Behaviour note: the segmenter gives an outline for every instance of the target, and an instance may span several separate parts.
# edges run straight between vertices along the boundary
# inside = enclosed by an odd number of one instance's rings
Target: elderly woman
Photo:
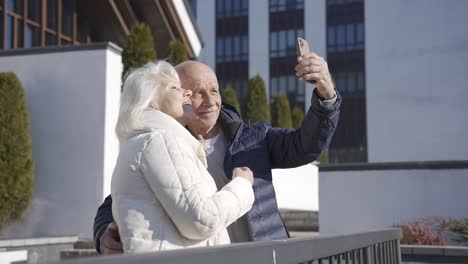
[[[176,72],[171,65],[163,61],[149,63],[131,72],[125,80],[118,123],[116,129],[121,144],[121,148],[113,176],[111,186],[113,200],[112,211],[118,226],[125,253],[134,253],[225,244],[230,242],[226,228],[250,209],[254,201],[252,172],[247,168],[235,168],[233,174],[233,179],[224,187],[218,191],[213,179],[206,169],[207,164],[204,151],[201,145],[184,127],[194,116],[190,102],[191,91],[182,89]]]

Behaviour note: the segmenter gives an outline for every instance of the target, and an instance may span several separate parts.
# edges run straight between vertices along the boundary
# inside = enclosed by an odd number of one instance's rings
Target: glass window
[[[288,34],[288,39],[287,46],[288,44],[288,49],[295,49],[295,30],[292,29],[287,32]]]
[[[41,23],[42,5],[42,0],[28,0],[28,19],[29,19],[38,23]]]
[[[11,16],[7,16],[6,23],[6,44],[5,48],[7,49],[15,47],[14,46],[14,18]]]
[[[225,1],[221,0],[217,0],[216,3],[217,16],[220,17],[224,16],[223,15],[223,2]]]
[[[11,11],[17,14],[23,15],[24,8],[23,5],[23,0],[7,0],[7,10],[10,11]]]
[[[73,20],[74,4],[74,0],[62,0],[62,32],[63,34],[71,37],[73,34]]]
[[[233,9],[232,14],[234,16],[239,16],[240,14],[240,3],[241,5],[240,1],[238,1],[234,0],[233,2],[232,0],[232,11]]]
[[[299,29],[297,35],[298,37],[305,38],[305,36],[304,29]]]
[[[26,32],[26,47],[28,48],[40,46],[41,42],[40,39],[41,33],[40,29],[36,27],[31,25],[27,25]]]
[[[334,52],[336,43],[335,34],[335,27],[333,26],[329,26],[327,32],[327,45],[329,52]]]
[[[46,46],[56,46],[57,44],[57,38],[55,34],[51,34],[46,32],[46,38],[45,42]]]
[[[230,61],[230,59],[232,52],[232,42],[231,37],[226,37],[225,40],[225,51],[226,59]]]
[[[286,56],[286,46],[287,36],[286,31],[280,31],[278,36],[279,44],[279,49],[278,47],[279,52],[279,56],[281,57]]]
[[[346,26],[346,35],[347,35],[346,39],[347,45],[346,45],[348,49],[353,49],[355,44],[355,36],[354,38],[355,32],[355,28],[354,24],[349,24],[347,25]]]
[[[286,9],[286,0],[278,0],[278,11],[285,11]]]
[[[271,51],[276,51],[278,49],[277,44],[277,32],[271,32],[270,35],[270,47]]]
[[[279,78],[279,87],[278,91],[284,95],[286,95],[287,83],[287,78],[286,76],[282,76],[280,77]]]
[[[336,40],[337,44],[338,51],[342,51],[344,50],[345,38],[345,26],[343,25],[338,25],[337,28],[337,36],[336,34],[337,42]]]
[[[297,91],[298,95],[304,95],[305,89],[305,83],[302,81],[297,80],[297,79],[296,77]]]
[[[248,15],[248,7],[249,1],[247,0],[242,0],[241,9],[242,7],[241,15]]]
[[[359,72],[357,75],[357,90],[362,91],[364,90],[365,86],[365,79],[364,72]]]
[[[24,32],[23,28],[24,28],[23,24],[23,20],[21,19],[16,19],[17,36],[17,48],[23,48],[24,46]]]
[[[356,90],[356,74],[352,72],[349,72],[347,76],[347,87],[348,91],[353,92]]]
[[[357,24],[357,30],[356,28],[357,34],[356,33],[357,40],[356,40],[358,48],[363,48],[364,40],[364,25],[362,24]]]
[[[270,97],[272,97],[276,95],[278,88],[278,82],[277,78],[271,78],[270,83],[271,86]]]
[[[240,60],[240,51],[241,47],[240,36],[234,36],[233,38],[234,40],[234,44],[233,42],[234,47],[233,52],[235,61]]]
[[[246,57],[248,54],[249,47],[247,46],[249,45],[248,41],[248,37],[247,35],[243,35],[242,38],[242,53],[245,54]]]
[[[217,38],[216,43],[216,50],[217,54],[216,55],[217,57],[221,57],[224,56],[223,42],[223,38]]]
[[[228,17],[232,15],[232,5],[231,1],[238,1],[236,0],[224,0],[224,15]]]
[[[296,90],[295,80],[296,80],[295,76],[291,75],[292,76],[288,76],[288,92],[295,92]]]
[[[78,32],[77,37],[79,42],[84,43],[88,42],[87,41],[88,34],[89,30],[88,25],[88,21],[82,16],[78,16]]]
[[[46,14],[47,20],[47,27],[54,30],[57,30],[58,20],[58,0],[47,0],[47,16]]]

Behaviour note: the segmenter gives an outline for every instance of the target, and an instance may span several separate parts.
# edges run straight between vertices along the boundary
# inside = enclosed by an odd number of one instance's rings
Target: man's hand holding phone
[[[297,38],[296,45],[298,52],[298,63],[295,68],[296,72],[296,76],[305,81],[310,83],[315,84],[318,93],[321,98],[327,100],[334,98],[336,95],[334,87],[329,71],[327,62],[323,58],[312,52],[310,52],[308,43],[305,39]]]

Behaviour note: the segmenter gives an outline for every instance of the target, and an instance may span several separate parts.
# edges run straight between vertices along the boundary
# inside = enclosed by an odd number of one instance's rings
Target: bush
[[[141,23],[132,28],[129,34],[128,39],[127,47],[123,51],[122,56],[122,60],[124,67],[124,77],[128,70],[137,67],[141,66],[147,63],[156,59],[156,51],[154,47],[154,43],[151,31],[149,27],[145,24]]]
[[[291,116],[290,105],[288,99],[285,95],[279,94],[277,94],[274,98],[273,102],[271,106],[271,110],[272,126],[274,127],[287,128],[291,128],[292,126]]]
[[[425,224],[418,222],[402,224],[399,227],[402,229],[403,237],[400,244],[421,245],[447,245],[447,241],[443,238],[442,233],[442,229],[437,232],[432,231],[430,227]]]
[[[264,120],[270,123],[270,112],[268,104],[266,95],[265,84],[262,78],[258,74],[256,76],[250,79],[248,83],[248,93],[246,101],[244,107],[243,112],[244,120],[248,121],[253,122]]]
[[[168,50],[168,56],[167,61],[173,65],[175,66],[176,65],[189,59],[188,56],[186,49],[184,45],[181,41],[177,40],[174,40],[169,43]]]
[[[32,144],[30,132],[30,126],[29,115],[26,104],[23,87],[14,73],[0,73],[0,202],[0,229],[20,218],[28,207],[32,197],[34,185],[34,163],[32,157]]]
[[[236,108],[239,113],[240,113],[240,106],[238,100],[237,95],[235,91],[232,87],[228,86],[228,87],[224,89],[222,95],[222,102],[230,105]]]
[[[296,129],[300,127],[304,119],[304,113],[302,109],[296,106],[293,110],[292,113],[292,127]]]

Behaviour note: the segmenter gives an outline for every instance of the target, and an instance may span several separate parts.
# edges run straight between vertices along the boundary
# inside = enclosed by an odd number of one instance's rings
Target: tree
[[[176,65],[189,59],[188,56],[187,51],[184,44],[180,41],[178,40],[174,40],[169,43],[168,50],[168,57],[167,61],[173,65],[175,66]]]
[[[252,122],[260,121],[261,120],[270,121],[270,112],[266,96],[265,84],[262,78],[258,74],[249,80],[248,85],[248,93],[246,101],[244,105],[243,114],[245,120]]]
[[[279,94],[277,94],[274,98],[273,102],[271,106],[271,111],[272,125],[273,127],[290,128],[292,127],[291,116],[290,105],[288,99],[285,95]]]
[[[145,24],[141,23],[132,28],[128,36],[128,40],[127,47],[123,50],[122,57],[122,61],[124,65],[124,77],[127,72],[130,69],[141,66],[147,63],[156,59],[156,51],[154,47],[154,43],[151,31],[149,27]]]
[[[295,106],[292,112],[292,127],[296,129],[300,127],[304,118],[304,113],[301,108]]]
[[[23,87],[14,73],[0,73],[0,202],[0,229],[20,218],[28,207],[32,197],[34,185],[34,163],[32,157],[32,144],[30,132],[30,127],[29,114],[27,109]]]
[[[228,87],[224,89],[222,95],[222,99],[223,103],[225,103],[235,107],[239,113],[240,111],[240,106],[238,100],[237,95],[235,91],[232,87],[228,86]]]

